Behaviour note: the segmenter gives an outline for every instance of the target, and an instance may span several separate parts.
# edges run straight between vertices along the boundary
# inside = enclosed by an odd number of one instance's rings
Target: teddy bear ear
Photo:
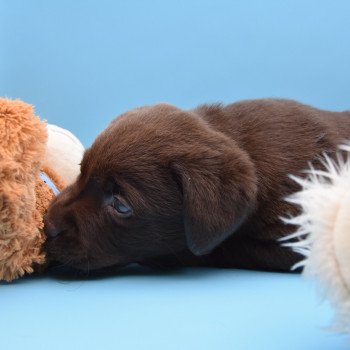
[[[46,153],[44,163],[45,168],[50,169],[60,177],[67,186],[73,183],[76,179],[80,172],[80,163],[82,159],[84,151],[84,148],[79,139],[67,130],[52,124],[47,124],[48,135],[48,139]]]
[[[183,200],[183,218],[188,248],[196,255],[203,255],[209,253],[235,231],[242,223],[250,211],[254,208],[257,189],[257,182],[254,167],[249,158],[238,149],[228,150],[222,154],[208,148],[200,152],[202,156],[187,162],[183,160],[173,166],[182,186]]]

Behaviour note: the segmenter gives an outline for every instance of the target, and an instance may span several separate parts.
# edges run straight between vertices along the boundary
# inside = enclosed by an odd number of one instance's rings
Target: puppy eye
[[[118,196],[115,195],[113,199],[112,207],[117,211],[117,213],[124,217],[128,217],[131,216],[132,212],[132,209],[126,204],[124,200],[123,200]]]

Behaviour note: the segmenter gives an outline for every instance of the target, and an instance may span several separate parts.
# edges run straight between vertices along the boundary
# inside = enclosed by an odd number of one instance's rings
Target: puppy
[[[288,175],[304,176],[303,170],[311,163],[316,167],[320,167],[319,157],[325,152],[332,157],[339,144],[350,137],[350,112],[330,112],[320,110],[287,100],[264,99],[239,102],[229,105],[206,105],[187,111],[165,104],[137,108],[118,117],[100,134],[85,154],[81,164],[81,174],[73,185],[65,189],[52,203],[45,218],[46,246],[49,259],[83,270],[92,270],[114,265],[120,266],[135,262],[155,266],[208,266],[287,271],[301,258],[297,254],[281,246],[277,240],[296,229],[282,222],[281,217],[298,214],[298,208],[285,201],[286,197],[300,188]]]

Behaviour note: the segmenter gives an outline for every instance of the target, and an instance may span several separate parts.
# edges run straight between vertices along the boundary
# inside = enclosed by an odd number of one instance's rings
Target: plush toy
[[[283,240],[297,240],[284,244],[305,256],[305,260],[300,262],[299,266],[304,266],[304,275],[313,277],[317,282],[324,295],[330,302],[336,311],[332,329],[339,332],[350,333],[350,156],[350,145],[341,147],[336,162],[325,156],[323,163],[324,170],[310,169],[310,176],[305,180],[294,178],[302,187],[301,191],[292,196],[289,200],[301,207],[302,211],[300,215],[294,218],[285,221],[298,226],[298,231]]]
[[[33,271],[33,266],[43,264],[45,260],[45,254],[42,249],[45,238],[43,231],[43,216],[52,198],[62,189],[73,182],[79,173],[79,165],[84,149],[79,140],[68,131],[53,125],[46,124],[33,114],[33,107],[19,100],[12,100],[0,98],[0,280],[10,281]]]

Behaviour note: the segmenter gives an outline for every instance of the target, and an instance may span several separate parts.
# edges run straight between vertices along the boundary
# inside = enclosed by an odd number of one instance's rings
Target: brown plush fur
[[[22,275],[33,271],[33,264],[42,264],[45,260],[45,254],[42,250],[42,245],[46,239],[43,233],[43,215],[54,195],[44,182],[39,177],[40,170],[44,157],[47,138],[47,132],[45,124],[38,117],[34,116],[33,110],[31,106],[18,100],[0,99],[0,280],[10,281]],[[63,187],[62,182],[57,178],[57,186]]]
[[[47,215],[45,229],[48,236],[47,247],[50,258],[84,270],[94,269],[115,264],[122,265],[134,262],[154,265],[215,266],[286,271],[300,258],[297,254],[280,246],[277,240],[295,228],[282,222],[280,216],[296,215],[298,209],[285,201],[285,197],[299,189],[297,184],[289,178],[289,174],[302,176],[310,161],[316,166],[320,165],[318,160],[323,151],[333,155],[339,143],[350,137],[350,112],[339,113],[324,111],[286,100],[253,100],[227,105],[206,105],[187,111],[163,104],[135,109],[120,116],[98,137],[84,156],[79,179],[53,201]],[[126,214],[119,211],[120,201],[132,210]]]

